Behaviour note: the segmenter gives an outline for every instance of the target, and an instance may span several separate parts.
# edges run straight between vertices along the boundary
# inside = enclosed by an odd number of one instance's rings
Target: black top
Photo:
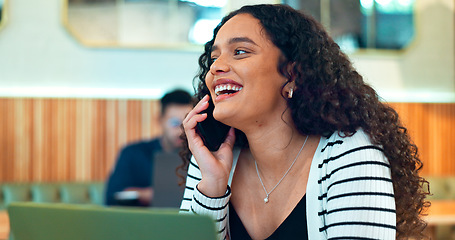
[[[267,239],[271,240],[276,239],[292,239],[307,240],[308,236],[306,214],[306,196],[305,194],[290,214],[281,224]],[[235,240],[251,239],[243,224],[235,211],[234,207],[230,203],[229,212],[230,239]]]
[[[152,175],[154,164],[154,154],[163,150],[159,138],[155,138],[150,141],[142,141],[130,144],[123,148],[118,156],[115,167],[106,184],[105,199],[106,205],[144,206],[143,204],[137,201],[129,201],[119,202],[114,198],[114,194],[129,187],[138,187],[140,188],[153,186]]]

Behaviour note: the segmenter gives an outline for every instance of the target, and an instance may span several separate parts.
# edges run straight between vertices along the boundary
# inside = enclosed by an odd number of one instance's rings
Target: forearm
[[[189,166],[186,187],[180,210],[181,213],[190,213],[206,215],[211,217],[215,222],[216,228],[219,234],[219,239],[225,239],[227,231],[226,229],[227,223],[228,205],[231,194],[229,187],[226,192],[223,196],[213,198],[207,196],[200,192],[197,186],[201,178],[201,174],[199,169],[194,158],[192,158]]]

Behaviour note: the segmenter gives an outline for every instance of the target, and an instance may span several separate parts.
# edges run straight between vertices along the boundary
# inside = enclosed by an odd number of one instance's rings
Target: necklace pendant
[[[268,196],[264,198],[264,203],[268,203],[269,199],[268,200]]]

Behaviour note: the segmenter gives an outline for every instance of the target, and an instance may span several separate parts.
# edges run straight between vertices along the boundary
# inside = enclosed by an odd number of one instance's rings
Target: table
[[[455,200],[432,200],[430,208],[426,211],[427,215],[422,218],[428,223],[427,231],[432,239],[436,239],[436,227],[442,225],[455,225]]]

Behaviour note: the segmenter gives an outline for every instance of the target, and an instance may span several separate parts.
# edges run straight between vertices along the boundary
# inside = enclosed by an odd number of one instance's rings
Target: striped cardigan
[[[329,239],[395,239],[396,222],[395,203],[389,163],[380,147],[373,145],[368,137],[362,130],[358,130],[353,136],[344,138],[335,133],[328,138],[322,137],[312,161],[307,187],[306,196],[308,235],[310,240]],[[189,166],[186,187],[180,211],[184,213],[193,213],[210,215],[214,220],[219,233],[219,239],[225,239],[229,231],[228,204],[231,195],[229,185],[225,195],[218,198],[210,198],[202,194],[197,188],[197,184],[200,180],[201,173],[194,158],[192,158]],[[236,163],[240,150],[234,150],[234,162]],[[232,169],[231,178],[235,169],[235,163]]]

